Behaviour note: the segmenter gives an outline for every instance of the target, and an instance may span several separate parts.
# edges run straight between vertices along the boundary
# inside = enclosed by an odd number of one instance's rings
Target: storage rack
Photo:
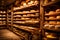
[[[60,40],[60,25],[59,21],[60,23],[60,18],[56,16],[60,16],[60,11],[56,9],[60,9],[59,7],[60,7],[59,3],[60,1],[60,0],[44,0],[42,1],[43,3],[42,2],[41,7],[43,10],[42,9],[43,13],[42,11],[43,22],[42,29],[44,30],[43,34],[44,33],[43,35],[44,37],[43,40]],[[47,37],[49,34],[50,38],[48,37]],[[54,12],[49,12],[52,11]],[[54,18],[49,18],[52,17]],[[52,23],[50,23],[51,21]],[[54,21],[55,22],[53,22],[53,21]],[[52,35],[53,35],[53,36],[52,37]],[[54,35],[55,35],[55,36],[54,37]],[[52,38],[53,37],[55,38]],[[44,35],[45,35],[45,36],[44,36]]]
[[[0,28],[7,28],[6,27],[7,22],[6,19],[7,19],[6,10],[0,10]],[[3,26],[4,27],[2,27],[2,26]]]
[[[11,10],[10,8],[7,12],[7,24],[8,24],[7,26],[10,30],[11,28]]]
[[[27,2],[23,0],[21,1],[15,1],[20,3],[17,5],[15,4],[11,7],[14,9],[11,9],[11,13],[12,11],[11,16],[11,25],[10,30],[14,32],[16,34],[22,37],[21,38],[21,39],[26,40],[40,40],[40,37],[39,39],[40,36],[39,37],[40,34],[39,29],[40,31],[40,11],[39,13],[40,9],[40,5],[39,2],[41,1],[37,0],[39,1],[35,0],[37,1],[34,0],[34,1],[29,0],[29,2]],[[26,3],[22,4],[20,4],[24,1]],[[12,26],[12,30],[11,28]],[[34,4],[34,2],[35,2],[35,3]],[[31,3],[31,4],[30,5],[30,3]]]

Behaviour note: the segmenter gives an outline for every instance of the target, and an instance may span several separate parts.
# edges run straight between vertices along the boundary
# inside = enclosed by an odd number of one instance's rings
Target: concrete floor
[[[18,36],[12,32],[6,29],[2,29],[1,31],[0,29],[0,40],[21,40],[19,36]]]

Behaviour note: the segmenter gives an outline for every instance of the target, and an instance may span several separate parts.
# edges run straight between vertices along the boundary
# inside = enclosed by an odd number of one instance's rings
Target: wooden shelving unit
[[[13,8],[14,11],[20,10],[28,8],[37,6],[37,4],[35,4],[31,5],[30,6],[28,5],[24,6],[20,7],[22,6],[18,7]]]
[[[22,0],[21,3],[19,0],[19,2],[16,6],[15,3],[13,4],[10,10],[12,11],[9,11],[7,17],[8,15],[7,19],[8,17],[7,21],[8,19],[8,25],[10,30],[14,32],[16,34],[20,36],[25,40],[40,40],[42,38],[38,38],[41,36],[39,36],[40,34],[40,30],[39,32],[40,28],[40,3],[39,2],[41,1],[37,0],[33,0],[35,1],[30,0],[27,2]],[[21,30],[21,34],[20,32]],[[17,2],[17,1],[16,0],[16,2]],[[23,3],[24,2],[26,3]],[[25,4],[26,4],[26,5],[25,6]],[[11,16],[11,17],[10,18],[10,16]],[[31,21],[30,22],[30,20],[31,20]],[[17,23],[17,21],[18,21],[18,22]],[[24,24],[24,22],[25,22],[25,23]],[[24,35],[23,36],[23,34],[24,34]],[[38,34],[38,35],[37,36],[37,34]],[[35,39],[35,37],[36,37],[36,38]]]
[[[7,28],[11,30],[11,21],[12,23],[11,18],[11,8],[7,9]]]
[[[43,9],[42,15],[43,15],[43,23],[44,25],[42,25],[42,30],[43,30],[43,40],[52,40],[53,39],[53,40],[60,40],[59,37],[60,37],[59,33],[60,33],[59,28],[60,28],[60,23],[59,22],[60,22],[60,18],[56,16],[60,16],[60,13],[58,9],[60,9],[59,7],[60,5],[59,5],[60,0],[55,0],[53,1],[53,0],[45,0],[45,1],[43,1],[44,3],[41,4],[42,7]],[[56,37],[56,39],[55,38],[52,38],[53,36],[52,35],[54,35],[55,34],[56,36],[53,37]],[[52,37],[49,38],[49,37],[45,37],[49,35],[52,36]],[[54,10],[52,8],[54,7]],[[50,35],[50,32],[52,35]],[[44,3],[46,3],[45,5]],[[55,8],[55,7],[57,7]],[[46,34],[46,33],[48,33]],[[47,34],[49,34],[47,35]],[[59,6],[58,6],[59,5]],[[56,36],[57,36],[57,37]],[[45,39],[44,39],[45,38]]]
[[[60,12],[56,12],[53,14],[45,14],[45,16],[56,16],[60,15]]]
[[[6,14],[6,10],[2,10],[2,12],[0,9],[0,28],[6,28],[6,26],[7,20],[6,22],[7,17]]]
[[[50,6],[54,4],[59,2],[60,0],[55,0],[53,1],[52,1],[48,3],[41,5],[45,7],[47,6]]]

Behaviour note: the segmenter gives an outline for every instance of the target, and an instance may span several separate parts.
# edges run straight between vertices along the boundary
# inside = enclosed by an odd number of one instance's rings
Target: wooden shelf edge
[[[38,28],[36,28],[24,26],[20,27],[22,26],[13,26],[20,29],[25,30],[29,32],[32,32],[38,30]]]
[[[20,10],[26,8],[33,7],[31,6],[36,6],[38,4],[36,4],[26,7],[21,8],[14,10],[13,8],[13,11]]]
[[[58,0],[45,4],[41,5],[44,7],[49,6],[56,3],[60,1],[60,0]]]
[[[43,28],[43,29],[52,31],[56,32],[60,32],[60,30],[53,29]]]

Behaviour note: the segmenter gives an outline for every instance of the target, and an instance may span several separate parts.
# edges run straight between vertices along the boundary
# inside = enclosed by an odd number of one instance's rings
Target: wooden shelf
[[[49,6],[50,6],[58,2],[60,2],[60,0],[56,0],[56,1],[49,2],[49,3],[41,5],[44,7]]]
[[[0,20],[1,21],[7,21],[5,20]]]
[[[24,26],[12,25],[15,27],[20,29],[25,30],[29,32],[33,32],[33,33],[39,30],[40,29],[32,27]]]
[[[47,24],[52,25],[60,25],[60,24],[55,23],[57,24],[51,24],[47,23]],[[45,22],[44,25],[46,24]]]
[[[6,15],[6,13],[0,13],[0,15]]]
[[[0,18],[6,18],[6,16],[4,17],[5,16],[0,16]]]
[[[22,19],[12,19],[15,21],[25,21],[25,18],[24,20]]]
[[[14,23],[21,24],[36,24],[31,22],[25,23],[27,22],[22,23],[18,22],[14,22]],[[38,23],[38,22],[37,21],[37,23]]]
[[[39,12],[40,11],[37,11],[33,12],[15,12],[14,15],[20,15],[23,14],[21,15],[28,14],[34,14]]]
[[[44,30],[48,30],[56,32],[60,32],[60,29],[53,29],[43,28]]]
[[[25,6],[23,6],[21,9],[20,7],[16,7],[16,9],[13,8],[13,11],[15,11],[23,9],[33,7],[38,5],[36,4],[28,6],[23,7]]]
[[[27,16],[23,17],[25,16],[17,17],[17,16],[13,18],[22,18],[20,17],[27,18],[35,18],[39,16]]]
[[[53,14],[45,14],[45,16],[56,16],[60,15],[60,12],[56,12]]]
[[[30,20],[32,19],[12,19],[15,21],[23,21]],[[35,19],[33,20],[38,20],[39,21],[41,19]]]
[[[53,18],[55,19],[44,19],[47,21],[60,21],[60,19],[59,19]]]

